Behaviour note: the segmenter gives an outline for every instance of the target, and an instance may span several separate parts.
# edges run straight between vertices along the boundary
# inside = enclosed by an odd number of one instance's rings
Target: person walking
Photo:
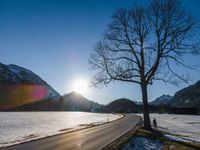
[[[153,120],[154,130],[157,130],[157,122],[155,117]]]

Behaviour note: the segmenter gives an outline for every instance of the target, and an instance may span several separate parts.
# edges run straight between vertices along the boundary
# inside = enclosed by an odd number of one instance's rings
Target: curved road
[[[135,115],[127,115],[121,119],[114,121],[110,123],[90,128],[77,131],[54,136],[26,143],[8,147],[0,149],[1,150],[81,150],[96,150],[101,149],[112,142],[132,128],[137,125],[139,121],[139,117]]]

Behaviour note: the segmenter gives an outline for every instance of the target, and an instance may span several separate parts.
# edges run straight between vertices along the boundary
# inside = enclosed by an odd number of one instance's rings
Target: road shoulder
[[[128,142],[130,138],[135,134],[133,133],[137,133],[135,132],[142,127],[143,123],[142,117],[141,116],[137,116],[139,117],[139,121],[135,127],[134,127],[123,135],[108,145],[101,150],[119,150],[122,144],[124,144]]]

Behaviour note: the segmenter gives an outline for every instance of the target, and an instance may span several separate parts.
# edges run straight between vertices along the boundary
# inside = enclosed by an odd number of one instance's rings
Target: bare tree
[[[159,80],[177,85],[179,81],[187,82],[187,78],[177,73],[172,66],[174,64],[183,66],[188,68],[192,68],[185,64],[183,60],[185,54],[198,54],[199,50],[199,46],[195,37],[195,32],[197,21],[189,12],[183,9],[180,1],[174,0],[152,0],[147,7],[143,7],[139,6],[127,9],[123,8],[116,10],[112,16],[112,20],[105,31],[101,40],[97,43],[93,53],[91,55],[89,60],[90,64],[94,70],[98,70],[92,81],[93,86],[101,86],[106,85],[115,80],[139,84],[141,88],[143,104],[144,125],[145,129],[151,130],[148,102],[148,95],[147,88],[149,84],[153,84],[153,80]]]

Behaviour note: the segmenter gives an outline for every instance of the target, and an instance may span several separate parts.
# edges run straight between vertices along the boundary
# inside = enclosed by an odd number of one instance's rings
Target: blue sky
[[[74,80],[81,77],[89,80],[94,72],[89,69],[88,58],[94,47],[96,42],[100,39],[103,32],[110,20],[110,17],[115,9],[121,7],[129,7],[135,4],[141,4],[145,5],[146,1],[132,0],[51,0],[0,0],[0,62],[7,64],[15,64],[31,70],[37,74],[50,84],[51,86],[61,94],[67,93],[71,91],[71,87]],[[140,86],[115,82],[102,89],[90,89],[84,96],[92,100],[105,104],[114,99],[124,97],[140,101],[141,99]],[[159,82],[155,82],[155,84],[149,87],[149,99],[151,100],[163,94],[173,94],[178,90],[186,86],[187,85],[181,85],[177,87]],[[196,0],[184,0],[184,5],[195,14],[200,15],[200,1]],[[193,64],[198,64],[199,62],[200,56],[190,57],[186,57],[186,62]],[[200,72],[189,71],[193,78],[191,84],[200,79]],[[178,72],[186,72],[186,70],[178,68]]]

